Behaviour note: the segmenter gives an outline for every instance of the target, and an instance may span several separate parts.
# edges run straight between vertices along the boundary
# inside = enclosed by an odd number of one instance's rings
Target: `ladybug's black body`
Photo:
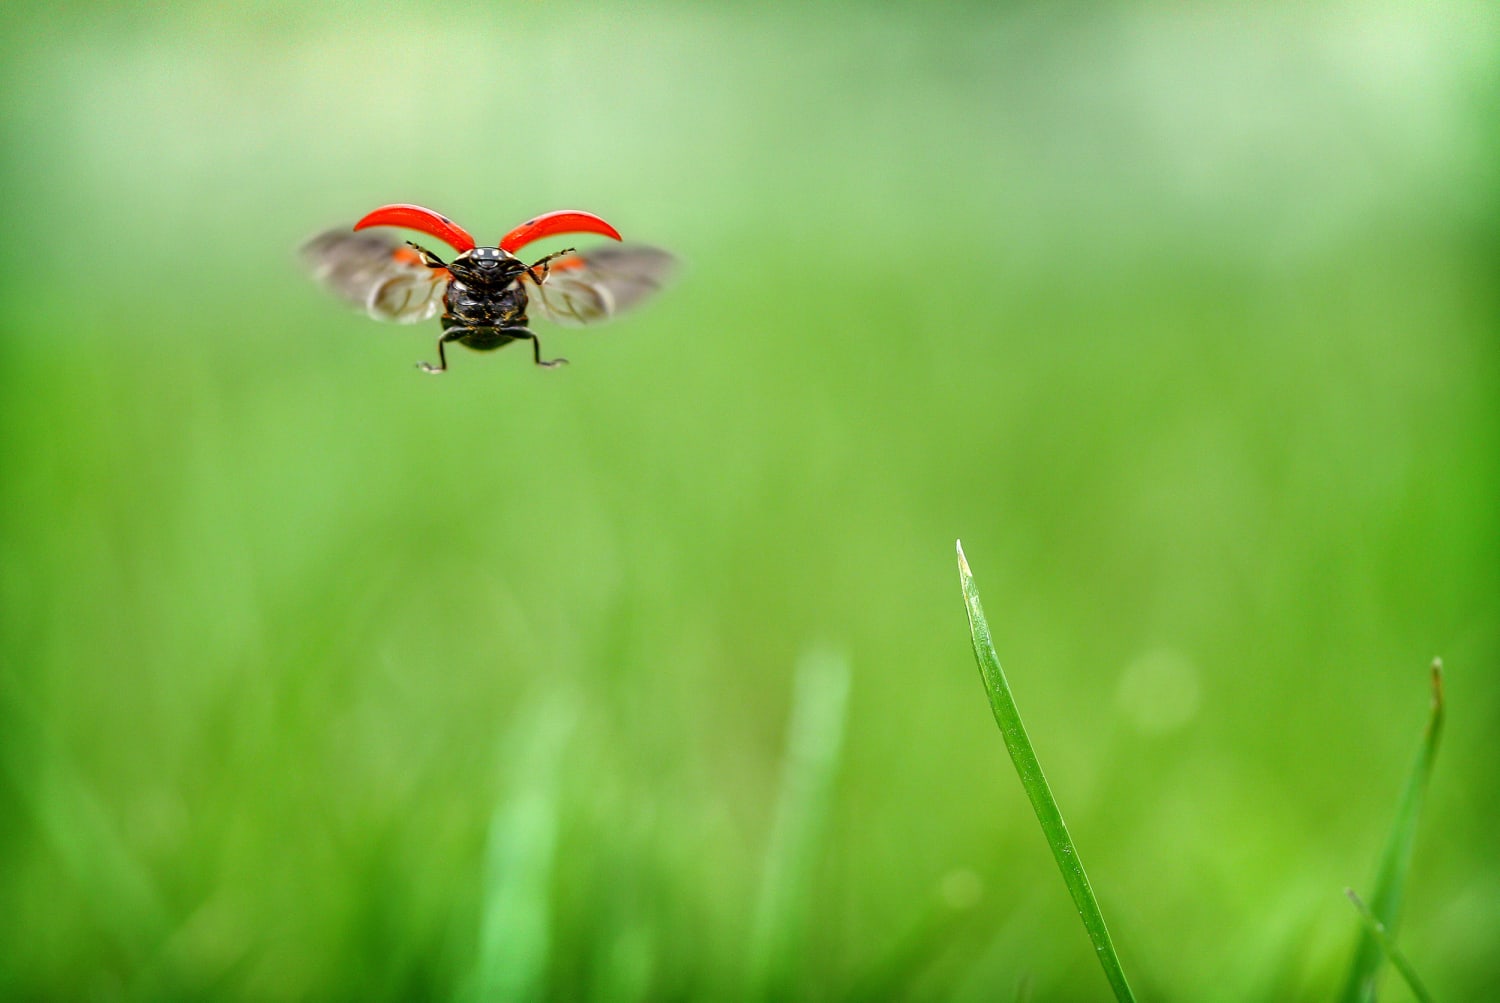
[[[476,247],[462,253],[446,265],[425,249],[412,245],[431,268],[447,268],[451,276],[443,297],[444,312],[441,319],[443,334],[438,343],[440,362],[437,367],[423,366],[434,371],[446,369],[445,344],[453,340],[475,350],[485,351],[497,349],[513,341],[527,339],[532,341],[536,363],[545,367],[565,363],[565,359],[541,360],[539,339],[527,326],[528,295],[522,283],[522,275],[546,275],[547,262],[572,250],[551,254],[529,267],[507,251],[491,247]]]

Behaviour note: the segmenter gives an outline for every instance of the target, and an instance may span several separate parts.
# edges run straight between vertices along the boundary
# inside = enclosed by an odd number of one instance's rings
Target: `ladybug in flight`
[[[494,350],[516,340],[531,340],[536,364],[549,368],[566,362],[563,358],[543,361],[538,337],[528,327],[529,306],[553,322],[576,325],[598,323],[639,302],[662,286],[675,262],[668,252],[641,245],[608,245],[582,252],[569,249],[549,254],[528,265],[514,255],[522,246],[555,234],[585,232],[621,239],[614,227],[591,213],[567,210],[545,213],[517,226],[492,247],[480,247],[468,233],[440,213],[414,205],[397,204],[380,207],[359,220],[350,231],[335,228],[318,235],[303,245],[302,256],[317,280],[376,319],[408,323],[424,321],[442,310],[442,332],[437,345],[439,365],[419,364],[426,373],[447,371],[445,346],[452,341],[480,351]],[[447,263],[422,246],[360,231],[379,226],[400,226],[433,236],[460,252]]]

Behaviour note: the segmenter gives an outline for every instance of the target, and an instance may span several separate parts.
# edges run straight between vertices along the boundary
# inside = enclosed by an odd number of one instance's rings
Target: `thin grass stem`
[[[1372,937],[1406,982],[1414,996],[1422,1003],[1433,1003],[1433,999],[1409,962],[1387,934],[1386,928],[1352,889],[1346,889],[1345,893],[1364,922],[1366,932]]]
[[[1400,798],[1395,819],[1382,854],[1370,903],[1370,912],[1392,936],[1397,924],[1423,800],[1432,770],[1445,715],[1441,659],[1434,659],[1430,669],[1431,701],[1427,725]],[[1341,1003],[1369,1003],[1375,999],[1376,983],[1382,959],[1381,946],[1367,926],[1362,932],[1340,999]]]
[[[1134,997],[1121,966],[1098,903],[1053,794],[1041,768],[996,653],[973,576],[959,542],[958,563],[975,656],[993,712],[1011,758],[1109,982],[1118,1001],[1133,1001]]]

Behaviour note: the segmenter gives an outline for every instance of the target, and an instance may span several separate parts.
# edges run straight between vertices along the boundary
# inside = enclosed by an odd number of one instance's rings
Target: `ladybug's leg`
[[[527,328],[521,327],[502,328],[503,333],[514,339],[528,339],[533,342],[534,360],[537,365],[549,368],[568,363],[565,358],[561,358],[545,361],[541,358],[540,349],[540,342],[537,336]]]
[[[468,329],[459,327],[445,329],[437,344],[440,364],[435,367],[425,362],[418,363],[418,368],[427,373],[436,374],[446,372],[447,367],[445,353],[445,344],[450,341],[457,340],[467,333]]]
[[[532,264],[527,270],[533,281],[540,285],[550,273],[550,261],[574,253],[576,249],[568,248],[547,255]],[[536,270],[541,269],[540,276]]]

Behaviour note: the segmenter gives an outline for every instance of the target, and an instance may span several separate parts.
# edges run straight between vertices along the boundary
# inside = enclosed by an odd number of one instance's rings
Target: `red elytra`
[[[383,225],[406,227],[433,236],[461,252],[472,250],[477,246],[473,237],[447,217],[423,207],[409,204],[393,204],[378,208],[365,216],[354,225],[354,230]],[[595,233],[618,241],[622,239],[618,231],[597,215],[579,210],[559,210],[540,215],[519,225],[504,236],[497,246],[508,253],[513,253],[522,247],[537,240],[562,233],[579,232]]]
[[[476,241],[464,230],[445,216],[420,206],[409,204],[393,204],[381,207],[369,213],[354,224],[353,229],[359,230],[378,225],[400,226],[419,231],[442,240],[461,253],[476,248]]]
[[[497,245],[500,249],[511,253],[532,242],[553,235],[571,232],[583,232],[599,234],[617,241],[622,240],[621,235],[606,221],[594,214],[577,210],[557,210],[536,217],[518,226],[505,235]]]

